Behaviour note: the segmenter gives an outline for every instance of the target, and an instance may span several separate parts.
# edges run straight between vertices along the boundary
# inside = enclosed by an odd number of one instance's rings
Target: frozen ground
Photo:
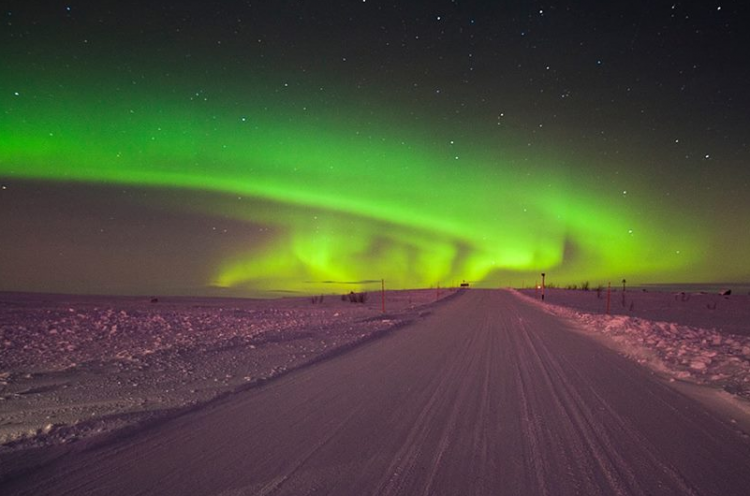
[[[342,301],[339,295],[326,295],[322,303],[313,303],[309,297],[271,300],[162,298],[156,303],[147,298],[66,296],[0,293],[0,451],[73,441],[195,405],[310,363],[431,312],[428,306],[438,298],[435,290],[387,292],[386,313],[382,314],[380,293],[371,293],[365,304]],[[454,293],[442,290],[441,299]]]
[[[315,361],[429,313],[436,296],[435,290],[387,292],[387,314],[381,314],[379,293],[371,293],[366,304],[354,304],[329,294],[322,303],[313,304],[309,298],[266,300],[166,298],[152,304],[149,298],[119,298],[0,294],[0,451],[68,442],[129,425],[167,413],[179,411]],[[604,315],[607,295],[591,291],[547,290],[545,309],[574,320],[622,352],[676,380],[710,385],[750,400],[750,295],[734,295],[626,292],[624,305],[621,292],[612,292],[610,316]],[[520,292],[533,299],[535,290]]]
[[[750,401],[750,295],[723,296],[718,294],[627,291],[611,291],[610,315],[606,315],[606,292],[547,289],[543,307],[554,314],[576,320],[586,330],[604,338],[604,342],[674,380],[679,380],[716,387]],[[539,293],[533,289],[518,291],[539,303]]]
[[[750,483],[750,439],[740,417],[717,411],[683,393],[684,383],[669,385],[659,375],[596,342],[573,322],[545,312],[540,306],[503,290],[471,290],[438,306],[428,316],[372,342],[240,394],[234,394],[145,429],[43,449],[0,453],[0,491],[4,496],[80,494],[95,496],[187,494],[228,496],[233,495],[473,495],[513,496],[520,495],[695,495],[747,496]]]
[[[721,296],[717,291],[712,293],[695,291],[689,292],[627,290],[623,295],[622,289],[613,286],[610,299],[610,313],[614,315],[622,315],[655,321],[668,322],[705,329],[715,329],[720,332],[750,336],[750,295],[746,292],[732,294],[728,296]],[[547,289],[545,296],[548,303],[567,306],[587,313],[602,314],[606,312],[606,288],[599,293],[595,290],[579,291],[556,289]],[[534,290],[521,290],[521,293],[538,298],[539,294]]]

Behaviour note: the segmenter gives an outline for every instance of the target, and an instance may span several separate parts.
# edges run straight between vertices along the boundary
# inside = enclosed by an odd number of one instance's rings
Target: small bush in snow
[[[364,303],[366,302],[368,298],[367,293],[357,293],[351,292],[346,296],[348,296],[348,300],[352,303]],[[342,297],[342,300],[345,300],[345,297]]]

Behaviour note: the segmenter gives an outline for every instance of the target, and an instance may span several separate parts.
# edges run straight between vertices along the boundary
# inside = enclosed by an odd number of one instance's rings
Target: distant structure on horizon
[[[470,285],[469,284],[468,282],[464,281],[460,284],[460,288],[464,288],[468,289]]]

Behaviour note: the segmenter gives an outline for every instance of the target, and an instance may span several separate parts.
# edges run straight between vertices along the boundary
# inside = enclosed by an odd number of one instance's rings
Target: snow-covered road
[[[134,434],[84,448],[74,444],[9,460],[16,475],[0,484],[1,494],[100,494],[105,495],[132,494],[303,495],[307,494],[374,495],[506,495],[648,495],[745,495],[750,485],[750,440],[738,427],[678,392],[643,367],[571,329],[564,321],[506,291],[472,290],[449,301],[421,321],[347,353]],[[49,454],[65,453],[55,461],[24,473],[15,469]]]

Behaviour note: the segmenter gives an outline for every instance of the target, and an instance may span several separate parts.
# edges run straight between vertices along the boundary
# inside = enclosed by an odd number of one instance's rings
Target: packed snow
[[[679,380],[716,387],[746,400],[750,400],[750,295],[696,294],[631,291],[613,291],[610,297],[610,315],[606,314],[606,292],[547,289],[542,304],[539,291],[531,290],[520,291],[525,297],[534,301],[552,313],[578,322],[582,328],[604,338],[616,349],[674,380]],[[658,320],[667,318],[671,321]]]
[[[380,293],[371,293],[365,302],[351,302],[348,295],[268,300],[229,299],[97,297],[0,293],[0,450],[14,449],[74,441],[83,437],[117,429],[172,412],[178,412],[324,358],[429,313],[433,302],[455,293],[449,290],[387,291],[385,315],[382,311]]]

